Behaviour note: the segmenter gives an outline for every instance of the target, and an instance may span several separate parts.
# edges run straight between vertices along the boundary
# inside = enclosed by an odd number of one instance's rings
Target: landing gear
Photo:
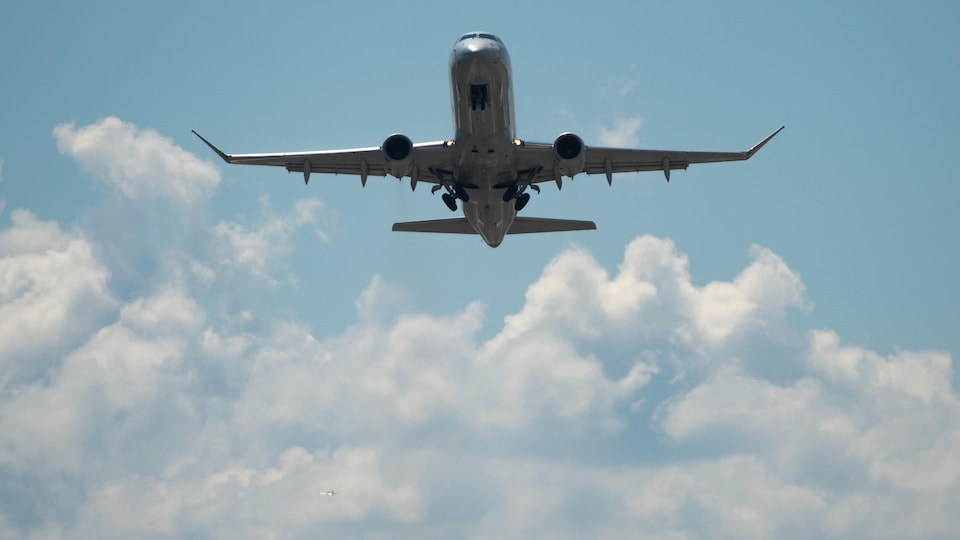
[[[520,187],[516,184],[512,184],[508,186],[503,195],[503,201],[507,202],[514,199],[517,195]]]
[[[502,199],[505,203],[514,200],[515,211],[521,211],[530,200],[530,194],[525,192],[528,188],[540,194],[540,187],[534,184],[530,184],[526,182],[519,181],[516,183],[512,183],[508,185],[502,184],[493,187],[505,188]]]
[[[475,111],[479,109],[482,111],[486,109],[486,107],[489,102],[489,92],[486,84],[470,84],[470,93],[471,109]]]
[[[466,191],[463,186],[458,184],[452,187],[457,199],[458,198],[465,202],[468,202],[470,198],[468,193]]]
[[[455,212],[457,209],[457,203],[455,197],[449,193],[444,193],[442,196],[443,201],[450,210]]]
[[[527,193],[522,193],[516,198],[515,205],[515,210],[518,212],[524,208],[530,199],[530,195]]]
[[[445,177],[444,171],[436,170],[431,168],[431,171],[439,182],[431,188],[431,194],[441,190],[447,191],[441,195],[446,206],[452,211],[458,211],[457,199],[461,200],[465,203],[470,200],[470,195],[467,189],[477,189],[480,187],[475,184],[463,181],[457,181],[452,177],[452,173],[447,173],[451,178]]]

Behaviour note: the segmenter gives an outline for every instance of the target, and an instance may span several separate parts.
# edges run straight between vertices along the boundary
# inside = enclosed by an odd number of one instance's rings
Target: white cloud
[[[131,298],[165,280],[170,266],[190,260],[207,262],[213,235],[207,223],[207,203],[219,183],[220,175],[214,166],[177,146],[167,137],[113,117],[109,117],[95,123],[79,127],[72,124],[59,125],[53,130],[60,152],[74,158],[91,178],[109,188],[109,195],[99,205],[85,210],[80,226],[83,235],[95,248],[99,259],[110,269],[112,287],[117,296],[124,299]]]
[[[342,447],[333,452],[323,451],[311,452],[299,447],[292,447],[274,458],[275,462],[262,467],[232,466],[193,477],[171,469],[158,478],[125,477],[98,487],[81,510],[76,529],[78,537],[125,538],[151,535],[180,536],[189,530],[214,538],[247,538],[310,537],[338,522],[359,523],[363,520],[382,520],[401,525],[415,522],[422,518],[423,506],[409,479],[383,470],[383,457],[374,449]],[[324,494],[334,485],[347,485],[350,489],[332,497]]]
[[[0,256],[9,257],[28,253],[43,252],[50,250],[60,250],[66,248],[72,238],[69,234],[63,232],[58,224],[53,221],[41,221],[29,211],[21,209],[15,209],[11,215],[11,227],[0,231]]]
[[[58,125],[53,131],[60,152],[69,155],[78,161],[85,171],[98,181],[105,183],[126,198],[141,201],[160,200],[190,206],[202,203],[209,199],[220,180],[219,174],[212,164],[175,145],[171,139],[149,129],[143,129],[114,117],[108,117],[98,122],[78,129],[73,123]]]
[[[149,455],[181,444],[165,440],[162,432],[154,432],[150,422],[171,419],[182,426],[189,425],[193,405],[184,400],[191,394],[194,371],[204,366],[183,362],[193,334],[202,329],[203,317],[198,308],[182,291],[165,289],[150,297],[138,299],[123,307],[118,320],[97,330],[81,345],[51,366],[48,372],[16,385],[3,394],[5,414],[0,415],[0,462],[15,470],[34,471],[42,470],[72,474],[115,466],[105,459],[118,454],[127,465],[148,463],[160,457]],[[30,313],[32,306],[20,307],[21,314]],[[169,425],[162,429],[178,432],[178,427]]]
[[[640,81],[640,77],[636,65],[632,65],[624,73],[617,75],[611,76],[606,84],[600,88],[600,94],[602,97],[613,96],[622,100],[636,89]]]
[[[73,157],[90,176],[111,188],[111,195],[99,205],[86,211],[81,226],[84,236],[96,249],[98,258],[110,269],[113,288],[119,298],[130,299],[166,280],[181,284],[200,282],[213,287],[226,283],[234,287],[250,287],[251,281],[278,284],[282,278],[295,281],[284,261],[293,251],[297,232],[309,229],[321,242],[328,239],[320,221],[323,204],[315,198],[296,200],[289,212],[275,212],[266,196],[261,199],[262,212],[257,224],[224,220],[211,228],[206,203],[218,186],[220,175],[214,166],[177,146],[167,137],[113,117],[108,118],[81,128],[69,123],[58,126],[53,130],[61,152]]]
[[[806,300],[805,288],[798,274],[789,268],[781,258],[768,249],[755,245],[748,251],[754,262],[731,282],[711,282],[702,289],[696,298],[695,323],[697,331],[705,342],[716,344],[727,340],[738,327],[748,326],[761,330],[770,325],[779,325],[782,321],[787,308],[811,309],[812,305]]]
[[[603,146],[626,147],[635,147],[640,143],[637,135],[643,123],[643,119],[639,116],[621,117],[616,118],[613,123],[613,127],[609,127],[602,125],[598,126],[597,144]]]
[[[104,235],[90,235],[89,222],[71,232],[17,209],[0,237],[0,537],[389,537],[690,538],[955,537],[960,529],[960,421],[950,355],[935,351],[899,351],[887,356],[843,343],[835,331],[790,328],[787,313],[813,309],[800,275],[770,249],[752,246],[744,270],[730,281],[692,282],[688,258],[671,240],[642,235],[626,246],[623,261],[615,270],[603,267],[584,249],[560,252],[528,288],[523,306],[502,321],[487,321],[479,301],[446,315],[411,311],[408,291],[378,274],[358,296],[354,323],[338,335],[315,335],[306,323],[259,313],[255,325],[248,307],[233,303],[237,269],[266,280],[296,245],[296,232],[316,225],[321,204],[309,199],[278,215],[265,200],[260,223],[191,224],[210,250],[166,242],[150,279],[118,294],[117,259],[103,255]],[[202,206],[204,196],[150,191],[123,156],[87,142],[72,156],[143,208],[189,199]],[[88,141],[101,131],[138,139],[145,133],[116,119],[85,128],[58,127],[66,141]],[[772,364],[791,367],[773,381],[763,368]],[[158,145],[175,158],[183,150]]]
[[[264,334],[214,329],[188,290],[168,286],[124,304],[117,319],[68,356],[49,384],[38,381],[5,401],[3,426],[6,468],[85,477],[86,494],[73,502],[76,519],[45,524],[74,536],[184,535],[309,537],[321,530],[346,534],[401,526],[411,537],[450,534],[444,524],[457,515],[455,530],[478,536],[617,537],[634,534],[665,537],[941,536],[960,527],[950,511],[930,512],[931,505],[956,509],[959,434],[956,396],[949,387],[950,359],[941,353],[899,353],[887,359],[841,346],[834,333],[813,332],[806,350],[805,375],[784,386],[748,372],[751,363],[720,361],[679,385],[669,382],[682,356],[699,365],[736,339],[772,340],[779,334],[754,330],[783,323],[785,308],[808,308],[800,278],[769,250],[751,248],[752,261],[733,281],[691,284],[686,258],[670,241],[644,236],[629,244],[617,273],[611,276],[582,250],[560,254],[529,289],[525,306],[491,340],[477,341],[484,310],[476,303],[451,316],[407,313],[395,287],[376,277],[358,301],[358,323],[342,334],[318,339],[302,324],[281,321]],[[732,298],[727,316],[735,321],[723,333],[699,323],[724,305],[717,297]],[[402,312],[394,318],[370,316],[371,306],[393,303]],[[616,333],[632,353],[622,358],[604,346]],[[612,461],[595,454],[599,451],[622,455]]]
[[[116,306],[108,287],[110,272],[94,257],[91,245],[79,235],[63,232],[55,222],[41,221],[28,211],[17,209],[11,215],[12,225],[0,232],[0,389],[5,381],[42,372],[50,366],[52,356],[63,347],[75,346],[86,333],[103,323]]]
[[[630,537],[683,538],[723,538],[816,537],[817,526],[811,519],[825,511],[828,503],[820,492],[803,486],[784,484],[773,470],[751,456],[730,456],[719,459],[653,466],[605,466],[550,464],[531,462],[497,463],[490,471],[503,499],[474,532],[481,537],[511,536],[561,538],[621,538]]]
[[[888,389],[927,401],[934,400],[951,400],[954,396],[950,382],[953,378],[951,357],[945,353],[932,351],[924,352],[898,352],[888,359],[884,359],[876,353],[859,347],[841,346],[839,337],[834,331],[816,331],[811,334],[812,349],[809,359],[811,366],[828,381],[858,386],[862,385],[877,389]]]
[[[219,264],[245,267],[255,275],[270,282],[276,282],[269,275],[268,270],[277,266],[279,262],[293,251],[292,235],[303,226],[316,224],[316,213],[324,207],[319,199],[304,199],[296,201],[291,212],[285,215],[277,215],[273,210],[267,197],[263,196],[260,200],[264,222],[257,228],[251,229],[242,224],[231,222],[222,222],[216,225],[213,230],[214,239],[219,253]],[[314,228],[314,233],[322,240],[326,239],[325,234],[319,229]]]
[[[939,537],[957,531],[960,523],[943,505],[956,510],[960,500],[960,400],[951,389],[950,357],[940,352],[899,352],[888,358],[854,347],[841,347],[835,332],[811,332],[807,375],[784,387],[734,370],[723,370],[686,393],[665,402],[657,414],[665,433],[677,444],[693,445],[709,453],[751,453],[766,463],[783,482],[817,487],[817,491],[831,506],[818,514],[826,534],[847,537]]]
[[[755,245],[749,249],[753,262],[731,282],[712,282],[702,287],[691,284],[686,255],[678,252],[672,241],[645,235],[628,244],[618,275],[612,278],[585,251],[573,250],[565,252],[553,260],[539,280],[528,289],[526,306],[517,314],[507,318],[502,337],[515,337],[539,328],[557,333],[595,339],[615,339],[626,334],[664,337],[702,353],[758,330],[782,323],[787,308],[809,309],[804,287],[797,273],[789,269],[783,260],[767,249]]]

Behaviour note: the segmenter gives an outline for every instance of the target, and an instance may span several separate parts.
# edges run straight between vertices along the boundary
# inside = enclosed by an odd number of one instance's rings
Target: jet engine
[[[555,155],[559,165],[559,172],[564,176],[572,177],[584,170],[585,164],[585,145],[582,139],[576,135],[570,132],[559,135],[553,145]]]
[[[381,152],[386,162],[385,167],[387,173],[399,179],[412,173],[413,149],[413,143],[407,136],[400,134],[393,134],[386,139],[381,147]]]

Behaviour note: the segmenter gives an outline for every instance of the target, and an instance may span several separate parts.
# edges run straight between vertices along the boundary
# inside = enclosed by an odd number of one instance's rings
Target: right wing
[[[626,172],[663,171],[668,181],[672,170],[686,170],[690,164],[748,160],[785,127],[781,127],[747,150],[740,152],[714,152],[655,150],[620,148],[592,147],[588,146],[584,148],[584,166],[582,172],[589,175],[605,174],[609,183],[613,174]],[[551,167],[545,167],[544,164],[553,164],[556,159],[553,144],[535,143],[524,143],[518,150],[518,168],[537,171],[529,181],[534,183],[557,180],[559,174]]]
[[[386,160],[380,147],[322,151],[248,154],[229,154],[222,151],[195,131],[191,131],[227,163],[284,167],[289,172],[302,172],[306,181],[311,173],[354,175],[360,176],[364,185],[368,176],[386,176],[390,174]],[[412,151],[411,177],[414,182],[420,181],[436,184],[442,183],[442,175],[451,169],[453,154],[444,141],[414,144]]]

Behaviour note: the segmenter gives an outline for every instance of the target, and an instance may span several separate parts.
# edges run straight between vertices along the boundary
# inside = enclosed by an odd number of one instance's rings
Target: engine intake
[[[572,133],[562,133],[554,142],[554,151],[559,167],[560,173],[565,176],[572,177],[584,170],[585,164],[585,145],[582,139],[578,136]]]
[[[386,162],[386,172],[391,175],[397,178],[401,178],[410,174],[412,169],[413,145],[412,141],[406,136],[401,134],[393,134],[387,138],[381,146],[381,150]]]

